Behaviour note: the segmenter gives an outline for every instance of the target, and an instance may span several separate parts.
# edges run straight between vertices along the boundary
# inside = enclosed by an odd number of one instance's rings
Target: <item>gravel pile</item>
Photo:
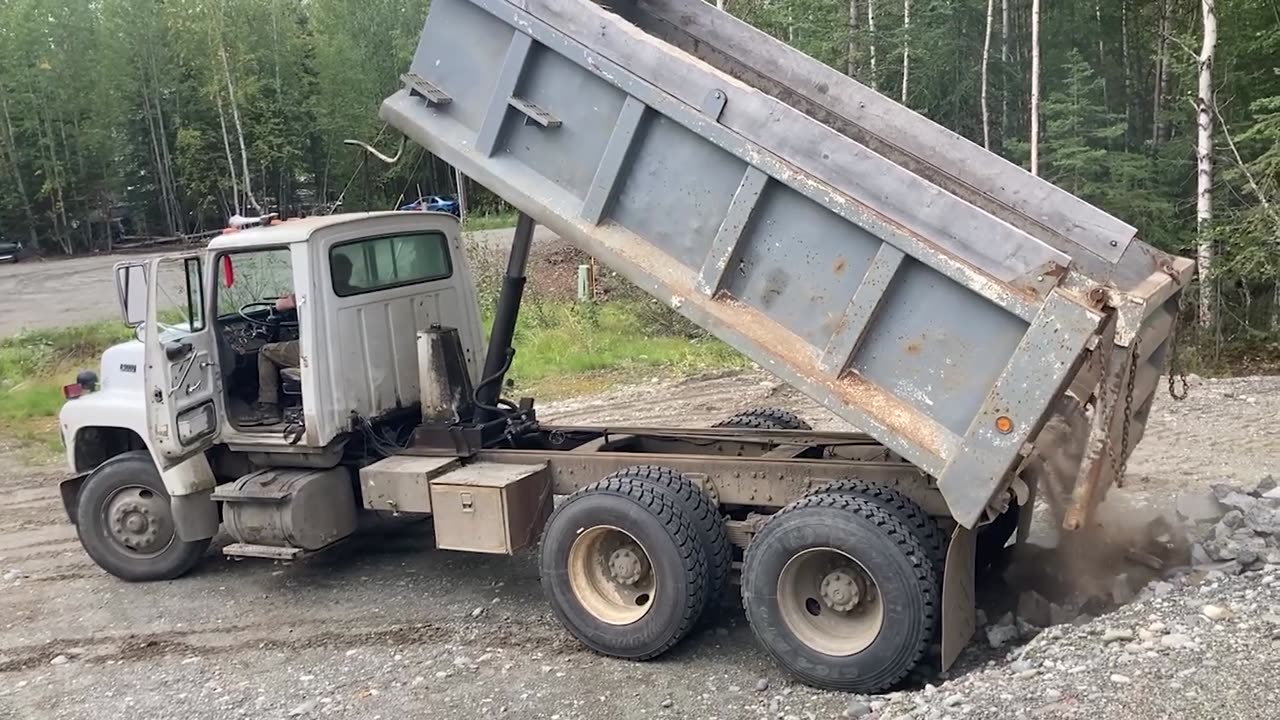
[[[1030,547],[1004,575],[1011,585],[1036,585],[1017,594],[1016,606],[989,621],[979,612],[980,633],[948,679],[878,698],[853,698],[844,716],[890,720],[906,719],[1015,718],[1280,718],[1280,621],[1280,490],[1270,476],[1249,490],[1224,484],[1178,496],[1173,513],[1145,524],[1145,548],[1128,548],[1123,566],[1114,565],[1108,582],[1097,579],[1068,589],[1057,583],[1070,569],[1069,549]]]
[[[1054,626],[1041,632],[1025,645],[1014,647],[954,680],[880,698],[858,698],[852,701],[846,717],[903,718],[1078,718],[1135,720],[1149,718],[1280,718],[1276,697],[1280,682],[1274,671],[1280,664],[1280,565],[1267,565],[1260,571],[1234,576],[1218,571],[1190,571],[1163,582],[1171,587],[1162,598],[1150,594],[1108,615],[1077,626]]]
[[[1280,487],[1271,476],[1266,476],[1252,491],[1246,492],[1226,484],[1213,484],[1209,492],[1180,494],[1177,503],[1178,516],[1189,526],[1186,532],[1192,563],[1200,566],[1223,562],[1238,566],[1242,569],[1255,569],[1263,564],[1280,564]]]

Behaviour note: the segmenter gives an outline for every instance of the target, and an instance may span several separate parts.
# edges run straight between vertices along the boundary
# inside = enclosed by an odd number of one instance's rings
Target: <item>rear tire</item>
[[[851,478],[829,482],[819,487],[807,495],[830,494],[852,494],[879,505],[909,527],[914,532],[933,563],[941,580],[949,544],[949,539],[938,523],[915,502],[897,490],[886,486],[876,485]]]
[[[705,607],[707,568],[704,547],[680,500],[672,493],[650,483],[633,481],[624,477],[610,477],[593,484],[571,495],[553,512],[544,530],[540,561],[543,589],[556,616],[570,633],[598,654],[643,661],[662,654],[688,633]]]
[[[801,681],[823,689],[872,693],[883,691],[903,679],[921,660],[936,632],[940,603],[939,583],[933,563],[913,530],[878,504],[852,494],[825,494],[802,498],[776,514],[747,548],[743,572],[743,595],[746,614],[756,636],[774,658]]]
[[[730,583],[732,552],[723,517],[708,495],[690,480],[676,470],[664,466],[640,465],[622,469],[606,476],[605,480],[619,479],[657,486],[675,495],[682,504],[685,514],[691,519],[707,558],[706,608],[717,608],[726,594]]]
[[[212,539],[187,542],[177,536],[168,495],[158,470],[147,451],[133,451],[108,459],[87,478],[80,492],[77,505],[77,534],[87,554],[104,570],[125,581],[138,582],[174,579],[189,572],[202,558]]]
[[[736,427],[775,430],[812,430],[811,426],[794,413],[784,409],[773,407],[760,407],[749,409],[735,414],[723,421],[716,423],[711,427]]]

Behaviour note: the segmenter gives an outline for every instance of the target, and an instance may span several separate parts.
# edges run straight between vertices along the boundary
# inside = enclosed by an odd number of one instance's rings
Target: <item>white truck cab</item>
[[[479,380],[483,337],[473,279],[461,243],[458,219],[445,213],[379,212],[297,219],[223,233],[202,251],[118,264],[115,272],[123,315],[138,339],[109,348],[102,356],[101,388],[67,402],[59,415],[69,463],[76,476],[62,486],[68,512],[85,535],[84,520],[105,526],[97,531],[142,557],[165,549],[148,545],[173,535],[155,524],[159,489],[169,496],[179,541],[207,542],[218,527],[217,505],[209,499],[216,485],[255,468],[277,465],[333,467],[351,433],[373,433],[381,420],[407,410],[420,400],[417,335],[436,324],[457,329],[471,380]],[[107,464],[130,463],[132,475],[155,474],[163,488],[119,491],[95,513],[79,513],[81,486],[89,474]],[[263,392],[281,409],[278,422],[249,424]]]

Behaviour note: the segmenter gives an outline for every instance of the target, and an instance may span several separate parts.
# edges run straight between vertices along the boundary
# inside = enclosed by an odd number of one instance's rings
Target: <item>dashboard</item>
[[[252,323],[236,315],[223,317],[219,323],[222,335],[235,354],[242,356],[256,354],[265,343],[293,340],[298,338],[298,327],[291,325],[282,325],[277,328],[270,328]]]

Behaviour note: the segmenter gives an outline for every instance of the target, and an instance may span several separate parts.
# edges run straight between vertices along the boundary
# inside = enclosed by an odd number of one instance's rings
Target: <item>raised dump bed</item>
[[[1192,264],[1141,243],[1129,226],[699,0],[642,0],[602,6],[583,0],[434,0],[404,89],[386,100],[381,115],[400,131],[888,446],[937,481],[953,518],[968,528],[979,524],[1033,449],[1046,457],[1062,449],[1034,444],[1067,388],[1096,407],[1074,522],[1086,515],[1118,468],[1101,457],[1128,455],[1140,436]]]

